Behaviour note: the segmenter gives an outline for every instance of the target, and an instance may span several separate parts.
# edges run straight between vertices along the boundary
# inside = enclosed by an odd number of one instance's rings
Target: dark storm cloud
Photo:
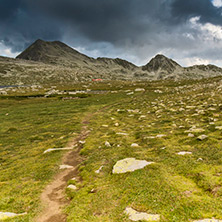
[[[222,12],[222,8],[218,8],[213,6],[212,2],[209,0],[174,0],[172,4],[172,16],[173,16],[175,20],[180,20],[180,22],[185,21],[190,18],[196,16],[200,16],[200,21],[203,23],[211,22],[210,23],[218,25],[218,24],[222,25],[222,15],[221,17]]]
[[[77,48],[84,48],[88,52],[93,51],[94,45],[101,54],[111,56],[118,52],[120,56],[131,53],[138,57],[140,61],[148,59],[151,56],[158,52],[168,52],[173,51],[175,55],[176,50],[180,52],[195,48],[195,42],[191,39],[198,36],[198,30],[194,30],[189,23],[189,19],[196,16],[200,17],[199,23],[204,24],[208,22],[217,25],[222,23],[221,14],[222,8],[214,7],[210,0],[0,0],[0,40],[3,44],[8,46],[14,51],[21,51],[29,44],[39,38],[46,40],[61,40]],[[186,51],[186,55],[190,53]]]

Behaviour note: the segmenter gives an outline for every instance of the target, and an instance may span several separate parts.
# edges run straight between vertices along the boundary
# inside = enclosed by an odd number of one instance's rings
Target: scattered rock
[[[106,148],[107,147],[111,147],[111,145],[107,140],[105,143]]]
[[[216,126],[215,129],[222,130],[222,126]]]
[[[197,137],[197,139],[202,141],[203,140],[209,137],[205,135],[199,135],[201,136]]]
[[[143,88],[138,88],[134,90],[136,91],[134,92],[141,92],[146,90]]]
[[[81,141],[80,139],[79,143],[81,144],[85,144],[86,141]]]
[[[99,174],[102,169],[104,166],[101,166],[97,171],[96,169],[95,173]]]
[[[77,188],[76,186],[71,184],[70,186],[69,184],[67,188],[74,190],[78,189]]]
[[[160,138],[165,137],[167,136],[164,134],[159,134],[161,135],[157,135],[156,138]]]
[[[108,128],[108,125],[102,125],[102,127],[107,128]]]
[[[66,165],[61,165],[60,164],[59,169],[72,169],[73,167],[74,166]]]
[[[74,148],[72,147],[69,147],[65,148],[51,148],[44,151],[44,154],[47,153],[54,151],[67,150],[71,150]]]
[[[155,163],[153,162],[148,162],[145,160],[137,160],[134,158],[126,158],[124,159],[119,161],[114,165],[112,173],[115,174],[125,173],[128,172],[132,172],[136,170],[141,169],[148,165]]]
[[[26,215],[28,213],[23,213],[19,214],[8,212],[0,212],[0,220],[5,220],[10,218],[14,218],[14,217]]]
[[[113,124],[117,127],[119,126],[119,123],[117,123]]]
[[[194,137],[194,134],[190,133],[189,132],[188,137]]]
[[[188,132],[189,133],[193,133],[191,132],[196,133],[200,133],[206,131],[204,129],[200,128],[193,127],[188,130],[184,132],[187,133]]]
[[[119,132],[115,134],[120,135],[122,135],[126,136],[130,134],[126,133]]]
[[[132,143],[131,146],[132,147],[138,147],[140,146],[136,143]]]
[[[193,152],[182,151],[177,153],[179,155],[191,155],[192,153]]]
[[[148,214],[144,212],[138,212],[132,208],[131,207],[127,207],[124,212],[125,212],[126,215],[128,215],[130,220],[135,221],[142,221],[140,220],[149,221],[159,221],[160,219],[160,215],[154,214]]]

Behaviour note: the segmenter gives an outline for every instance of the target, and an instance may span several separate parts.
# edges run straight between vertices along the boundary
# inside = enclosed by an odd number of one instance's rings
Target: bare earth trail
[[[70,151],[64,155],[62,160],[62,164],[67,165],[74,166],[70,169],[63,170],[57,174],[53,180],[45,189],[41,195],[41,202],[45,208],[41,214],[41,215],[36,218],[35,222],[66,222],[66,215],[61,212],[61,208],[68,204],[69,202],[65,197],[65,188],[67,187],[67,183],[70,179],[75,178],[79,179],[78,172],[78,166],[81,162],[81,157],[79,153],[83,145],[78,142],[81,140],[85,140],[89,134],[88,126],[92,117],[110,107],[114,105],[114,104],[103,107],[96,112],[90,114],[86,116],[82,122],[82,126],[80,134],[65,147],[76,147],[74,150]]]

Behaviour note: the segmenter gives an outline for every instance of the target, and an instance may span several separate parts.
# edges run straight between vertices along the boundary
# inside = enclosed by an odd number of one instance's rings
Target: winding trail
[[[81,133],[71,142],[69,143],[67,147],[76,147],[75,150],[70,151],[64,155],[62,160],[62,164],[74,166],[70,169],[63,170],[57,174],[53,180],[45,189],[41,195],[41,201],[45,208],[41,214],[41,215],[36,218],[36,222],[66,222],[66,215],[61,212],[61,208],[70,202],[65,198],[65,189],[67,186],[67,182],[74,177],[78,178],[78,166],[81,162],[81,157],[79,153],[83,145],[78,142],[81,140],[85,140],[90,132],[88,129],[88,125],[90,120],[95,113],[94,114],[90,114],[86,117],[82,123]]]

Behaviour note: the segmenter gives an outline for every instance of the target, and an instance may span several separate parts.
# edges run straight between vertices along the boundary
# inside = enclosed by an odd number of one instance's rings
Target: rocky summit
[[[120,58],[102,58],[100,57],[96,59],[85,55],[59,41],[53,41],[51,42],[38,39],[14,59],[5,57],[0,57],[0,85],[22,85],[45,84],[69,84],[71,83],[92,81],[93,79],[110,80],[159,80],[170,79],[174,80],[191,79],[197,79],[213,77],[222,75],[222,68],[212,65],[198,65],[190,67],[183,67],[173,60],[163,55],[157,55],[153,58],[145,65],[140,67]]]

